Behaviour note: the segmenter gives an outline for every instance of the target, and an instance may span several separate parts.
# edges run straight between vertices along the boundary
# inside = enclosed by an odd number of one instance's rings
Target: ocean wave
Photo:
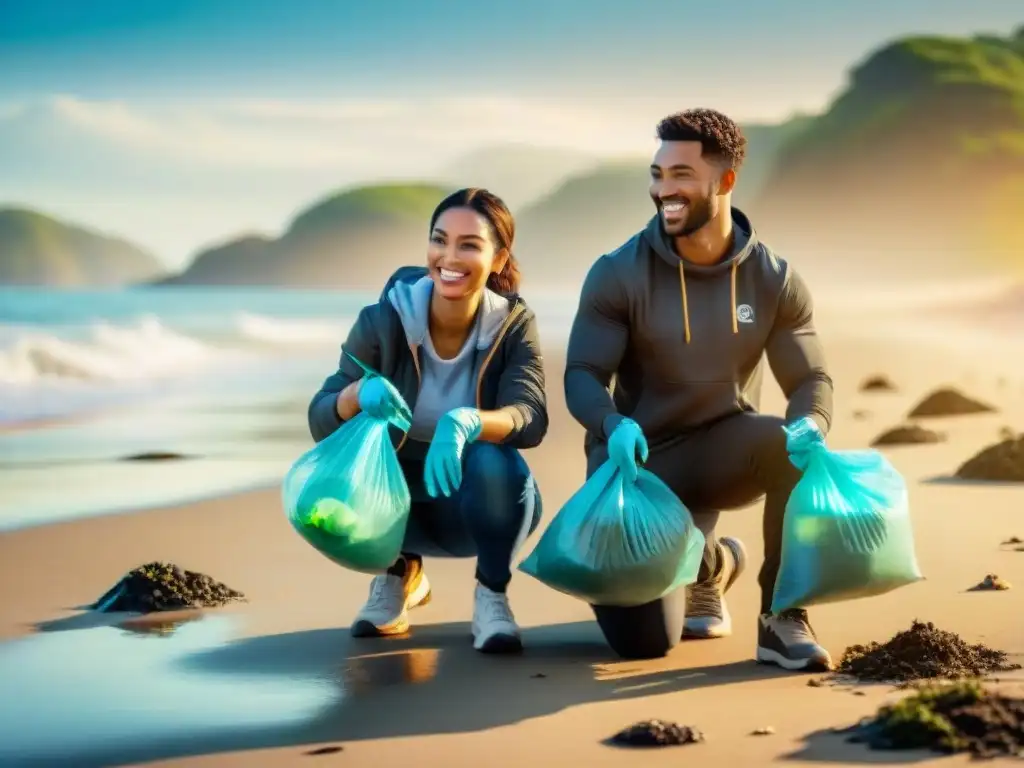
[[[12,385],[29,385],[45,379],[63,379],[93,381],[142,381],[180,375],[213,359],[217,349],[199,340],[167,328],[154,316],[146,316],[132,324],[120,326],[105,322],[95,323],[77,338],[37,329],[26,330],[8,342],[0,353],[0,383]]]
[[[273,345],[302,346],[315,346],[340,345],[344,338],[348,323],[341,321],[333,321],[313,319],[288,319],[243,312],[235,316],[235,326],[237,331],[243,338],[256,342]]]

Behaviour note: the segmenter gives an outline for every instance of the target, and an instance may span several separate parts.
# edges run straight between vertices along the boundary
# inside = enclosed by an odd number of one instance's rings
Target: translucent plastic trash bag
[[[791,462],[804,472],[786,504],[780,570],[774,588],[772,612],[883,594],[923,579],[916,556],[905,481],[882,454],[874,450],[830,451],[818,435],[813,435],[800,423],[787,429]]]
[[[410,510],[410,493],[388,433],[389,421],[374,419],[361,412],[298,459],[285,477],[283,484],[283,502],[288,519],[299,534],[317,550],[335,562],[349,569],[370,573],[382,573],[398,559],[404,538]],[[410,427],[404,416],[395,419],[394,424],[404,431]]]
[[[596,605],[633,606],[650,602],[696,580],[704,549],[704,536],[694,524],[690,513],[675,494],[653,474],[641,468],[635,485],[625,485],[614,465],[607,461],[559,511],[547,528],[532,553],[519,565],[519,569],[554,589]]]

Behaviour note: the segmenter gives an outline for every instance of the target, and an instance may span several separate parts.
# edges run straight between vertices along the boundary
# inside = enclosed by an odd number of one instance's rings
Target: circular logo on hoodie
[[[754,318],[753,308],[747,304],[741,304],[736,309],[736,314],[738,322],[743,323],[752,323]]]

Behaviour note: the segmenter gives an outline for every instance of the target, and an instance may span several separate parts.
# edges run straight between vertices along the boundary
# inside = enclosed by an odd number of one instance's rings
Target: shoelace
[[[775,617],[773,622],[775,630],[786,645],[808,643],[813,644],[817,642],[810,628],[806,613],[798,610],[784,612]]]
[[[720,582],[716,580],[694,584],[690,587],[689,598],[687,602],[687,614],[691,616],[722,618],[722,608],[720,590]]]
[[[390,611],[397,611],[400,605],[402,593],[401,586],[401,580],[396,576],[376,576],[371,583],[370,594],[367,607],[371,609],[386,609]]]
[[[499,622],[515,623],[508,601],[506,596],[496,593],[485,593],[486,597],[482,602],[486,620],[490,621]]]

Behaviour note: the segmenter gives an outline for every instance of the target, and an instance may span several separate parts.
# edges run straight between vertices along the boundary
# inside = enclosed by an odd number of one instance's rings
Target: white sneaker
[[[475,590],[472,629],[475,649],[484,653],[505,654],[522,652],[522,643],[517,624],[510,608],[506,594],[494,592],[478,583]]]
[[[408,610],[429,603],[431,596],[430,585],[419,560],[402,558],[387,574],[374,577],[371,583],[369,598],[358,614],[351,628],[352,637],[378,637],[405,634],[409,629]]]

